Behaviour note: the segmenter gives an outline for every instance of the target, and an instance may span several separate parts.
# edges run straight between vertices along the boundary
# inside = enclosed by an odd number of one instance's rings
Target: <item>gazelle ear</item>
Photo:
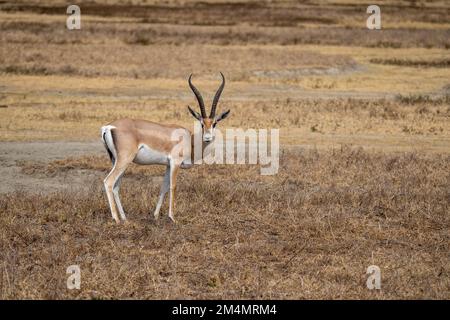
[[[201,115],[197,112],[190,108],[192,107],[188,106],[188,109],[189,111],[192,115],[194,117],[198,120],[201,121]]]
[[[216,118],[216,122],[218,122],[225,119],[230,114],[230,110],[228,110],[222,113]]]

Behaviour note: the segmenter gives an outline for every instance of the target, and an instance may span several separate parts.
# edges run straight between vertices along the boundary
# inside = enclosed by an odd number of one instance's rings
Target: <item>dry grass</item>
[[[218,128],[222,130],[229,127],[252,128],[280,128],[281,144],[295,144],[324,145],[346,143],[367,146],[375,144],[382,148],[401,143],[407,144],[410,148],[436,148],[442,152],[448,151],[450,136],[448,124],[450,116],[450,105],[447,97],[432,97],[424,95],[407,95],[389,99],[300,99],[282,98],[271,101],[234,101],[226,103],[220,108],[232,108],[232,116]],[[112,120],[125,117],[140,118],[167,123],[179,123],[189,128],[193,128],[193,121],[186,109],[187,103],[171,100],[154,100],[143,99],[139,102],[101,102],[67,103],[59,106],[51,105],[44,105],[36,107],[16,106],[0,109],[0,139],[4,141],[31,140],[90,140],[99,138],[99,128]],[[227,102],[227,94],[222,98]],[[373,142],[377,138],[380,142]]]
[[[185,80],[194,71],[195,81],[209,102],[216,89],[218,70],[226,73],[228,81],[219,108],[232,108],[232,114],[221,127],[279,128],[283,150],[278,176],[260,176],[258,166],[202,166],[180,173],[175,214],[179,224],[173,226],[165,216],[155,223],[149,213],[154,209],[164,168],[132,166],[124,179],[122,197],[130,223],[118,226],[114,224],[100,183],[111,165],[105,154],[51,160],[40,153],[40,161],[14,160],[14,152],[23,153],[20,145],[7,155],[0,150],[0,174],[13,185],[16,176],[36,184],[33,192],[18,191],[0,194],[0,298],[71,298],[94,299],[119,298],[212,298],[423,299],[450,299],[449,231],[450,225],[450,131],[449,4],[444,1],[381,0],[383,31],[366,30],[366,6],[354,0],[271,1],[238,1],[133,0],[125,5],[118,0],[78,1],[82,9],[82,30],[66,31],[66,2],[61,0],[0,2],[0,149],[3,141],[88,141],[99,138],[99,127],[117,118],[128,117],[193,126],[185,105],[196,104]],[[82,290],[66,290],[66,267],[78,263],[82,271]],[[382,270],[382,290],[376,292],[366,289],[366,271],[374,263]],[[61,188],[57,193],[45,192],[45,187],[56,181]],[[63,189],[65,180],[76,181],[73,190]]]
[[[172,225],[165,216],[156,224],[149,214],[155,205],[159,186],[146,176],[130,174],[123,182],[122,197],[130,222],[119,226],[113,224],[99,181],[78,191],[43,195],[19,193],[9,194],[0,199],[2,233],[0,239],[0,298],[160,298],[272,298],[277,299],[296,298],[402,298],[450,298],[448,251],[449,241],[449,184],[450,160],[449,156],[412,154],[388,155],[382,153],[370,154],[358,149],[343,148],[335,151],[287,151],[283,153],[280,174],[270,177],[258,176],[258,168],[245,166],[202,166],[181,174],[177,194],[176,216],[180,223]],[[365,287],[365,269],[372,264],[380,266],[382,273],[382,292],[372,292]],[[65,269],[72,264],[79,264],[82,271],[82,290],[67,291]],[[76,167],[74,159],[59,163],[60,170],[68,170],[67,165]],[[101,167],[97,159],[90,159],[92,169]],[[86,167],[81,160],[78,167]]]
[[[131,6],[122,4],[82,2],[79,3],[86,15],[96,17],[86,19],[85,26],[89,33],[72,33],[69,37],[57,27],[64,20],[65,4],[39,5],[21,2],[2,6],[4,11],[10,13],[23,13],[61,18],[57,22],[55,18],[32,23],[19,21],[6,21],[1,24],[3,39],[12,42],[37,42],[44,37],[47,43],[59,44],[72,43],[104,43],[121,39],[124,43],[143,45],[167,43],[165,44],[204,43],[223,45],[256,43],[261,44],[309,44],[352,45],[374,47],[435,47],[448,48],[450,44],[448,38],[448,4],[437,7],[429,6],[424,11],[423,6],[386,4],[382,7],[387,11],[385,29],[381,32],[370,32],[364,28],[366,19],[365,6],[351,4],[343,5],[318,5],[314,2],[305,4],[293,1],[279,2],[257,2],[253,1],[231,2],[188,2],[183,5],[152,4]],[[116,20],[106,21],[104,17],[110,17]]]
[[[80,2],[83,9],[83,30],[69,32],[64,27],[64,2],[53,2],[49,5],[21,1],[2,4],[0,44],[0,104],[8,108],[0,108],[0,137],[1,141],[80,139],[97,139],[99,126],[122,116],[137,117],[166,122],[178,122],[189,125],[185,106],[194,102],[186,84],[186,76],[194,70],[197,83],[209,99],[217,86],[217,70],[224,71],[229,81],[222,101],[232,108],[235,115],[228,124],[232,126],[282,126],[299,129],[301,136],[289,136],[289,143],[302,143],[305,133],[334,134],[357,134],[433,135],[447,142],[446,105],[428,113],[427,120],[416,116],[399,117],[398,121],[381,122],[379,108],[404,109],[389,102],[387,106],[378,106],[369,113],[364,106],[367,102],[359,102],[363,111],[354,115],[337,110],[311,113],[315,105],[328,107],[331,103],[320,101],[324,98],[353,97],[379,99],[397,94],[448,95],[450,68],[433,62],[448,60],[448,11],[445,3],[418,3],[414,5],[394,1],[383,3],[389,12],[387,20],[393,22],[431,24],[426,28],[399,27],[371,33],[364,28],[366,15],[358,5],[315,1],[305,4],[294,2],[276,2],[186,3],[185,7],[151,1],[138,7],[118,5],[114,0],[103,3]],[[370,61],[407,61],[404,56],[419,56],[429,65],[418,72],[417,67],[406,64],[375,64]],[[280,108],[290,110],[292,117],[281,115]],[[307,136],[314,144],[323,139]],[[319,102],[304,102],[306,96]],[[352,102],[346,109],[357,110]],[[267,115],[266,119],[260,116],[261,108]],[[342,142],[354,143],[351,137]],[[343,107],[343,103],[336,101],[336,106]]]
[[[255,77],[255,72],[313,68],[327,69],[331,67],[344,70],[355,68],[355,63],[351,57],[337,54],[323,54],[297,47],[291,47],[271,46],[267,47],[255,46],[230,46],[225,49],[220,46],[192,46],[154,45],[150,46],[98,45],[80,45],[76,44],[56,45],[25,43],[27,44],[14,44],[0,48],[0,71],[9,74],[34,75],[56,75],[94,77],[119,77],[137,79],[152,79],[157,78],[182,80],[194,69],[198,75],[212,72],[216,70],[226,70],[230,80],[235,81]],[[107,55],[110,51],[115,51],[115,55]],[[170,51],[170,59],[166,58]],[[16,54],[9,54],[13,50]],[[42,54],[45,49],[46,55]]]
[[[54,176],[74,170],[80,169],[83,170],[90,170],[101,171],[106,175],[111,169],[111,164],[108,156],[92,156],[71,157],[61,160],[55,160],[49,163],[30,161],[19,161],[18,164],[20,166],[23,173],[31,175],[44,175],[47,177]],[[127,170],[127,174],[136,177],[159,177],[164,173],[165,168],[158,166],[142,166],[131,164]]]

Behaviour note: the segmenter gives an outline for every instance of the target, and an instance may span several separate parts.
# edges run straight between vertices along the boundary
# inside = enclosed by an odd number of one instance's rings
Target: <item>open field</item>
[[[66,1],[0,1],[0,255],[0,299],[44,298],[61,299],[158,298],[289,299],[450,299],[450,5],[445,1],[381,1],[382,31],[366,30],[367,6],[351,0],[283,1],[140,1],[78,1],[82,15],[82,30],[66,30]],[[111,166],[99,137],[99,127],[124,116],[192,127],[193,121],[185,106],[198,107],[186,80],[191,72],[208,105],[219,83],[218,71],[225,73],[227,83],[218,108],[233,110],[219,128],[280,128],[281,152],[279,174],[261,177],[258,165],[205,165],[182,171],[178,180],[175,215],[178,224],[169,223],[166,203],[160,221],[154,222],[152,214],[165,168],[132,165],[125,176],[120,194],[129,220],[125,225],[114,224],[101,183]],[[82,271],[81,290],[66,290],[67,266],[78,263]],[[367,290],[367,267],[374,264],[382,269],[382,290]]]
[[[176,209],[177,226],[164,217],[156,224],[150,214],[156,203],[159,185],[154,182],[162,173],[162,168],[145,169],[133,167],[124,179],[122,197],[130,222],[119,227],[113,223],[98,178],[107,173],[106,157],[85,157],[53,162],[47,166],[26,165],[23,169],[34,175],[60,176],[80,169],[93,171],[81,189],[46,194],[14,193],[5,195],[0,199],[2,234],[2,298],[257,298],[283,299],[288,298],[448,298],[450,269],[448,264],[449,186],[450,156],[410,154],[398,155],[370,154],[358,149],[343,148],[333,152],[303,151],[283,152],[279,174],[271,177],[260,177],[258,166],[202,166],[180,174]],[[374,293],[365,287],[365,269],[372,264],[379,265],[383,273],[383,291]],[[73,292],[65,288],[66,275],[64,271],[68,264],[79,264],[82,269],[82,290]]]

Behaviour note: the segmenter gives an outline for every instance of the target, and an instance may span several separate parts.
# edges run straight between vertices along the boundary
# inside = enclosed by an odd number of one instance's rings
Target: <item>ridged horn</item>
[[[225,85],[225,78],[222,72],[220,72],[220,74],[222,78],[222,83],[218,89],[215,95],[213,100],[210,114],[210,118],[214,118],[215,117],[216,109],[220,97]]]
[[[207,117],[206,114],[204,102],[202,96],[197,88],[192,84],[191,79],[193,74],[190,74],[188,82],[190,87],[197,99],[200,109],[202,117],[205,118]]]

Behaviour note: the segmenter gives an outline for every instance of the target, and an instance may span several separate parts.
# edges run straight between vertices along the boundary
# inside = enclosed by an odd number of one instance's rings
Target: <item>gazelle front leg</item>
[[[176,222],[173,215],[174,205],[174,200],[176,185],[176,178],[178,173],[179,167],[179,165],[174,163],[176,162],[172,159],[171,158],[169,162],[170,164],[170,176],[169,197],[169,217],[175,224]]]
[[[154,214],[155,219],[158,219],[160,210],[164,200],[165,194],[168,192],[170,183],[170,166],[168,166],[166,170],[163,183],[161,187],[160,193],[158,201]]]

